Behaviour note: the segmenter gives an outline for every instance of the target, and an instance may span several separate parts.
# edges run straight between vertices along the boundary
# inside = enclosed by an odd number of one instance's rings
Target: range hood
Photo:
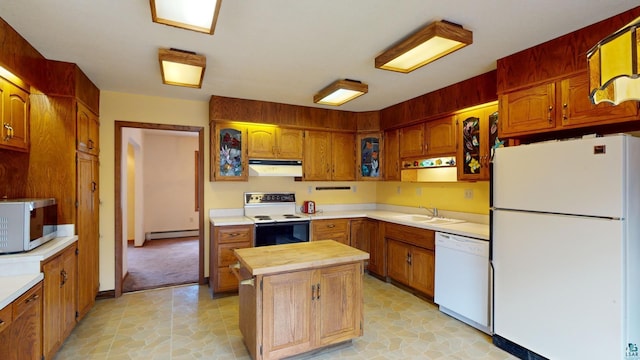
[[[264,159],[249,159],[249,176],[273,176],[296,177],[302,177],[302,160],[286,160]]]

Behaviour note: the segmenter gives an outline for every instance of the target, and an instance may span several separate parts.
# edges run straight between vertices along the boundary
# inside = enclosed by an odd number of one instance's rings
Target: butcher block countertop
[[[369,259],[368,253],[330,239],[317,241],[249,248],[235,249],[234,252],[242,265],[252,276],[294,271],[334,265],[351,262],[362,261]]]

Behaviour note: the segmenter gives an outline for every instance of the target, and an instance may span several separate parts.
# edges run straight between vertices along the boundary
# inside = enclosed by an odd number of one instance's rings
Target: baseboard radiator
[[[199,235],[199,230],[194,229],[192,230],[177,230],[169,231],[149,232],[145,233],[145,240],[164,239],[169,238],[192,237]]]

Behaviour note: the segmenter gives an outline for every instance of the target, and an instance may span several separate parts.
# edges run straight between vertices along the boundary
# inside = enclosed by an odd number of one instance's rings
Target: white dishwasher
[[[489,245],[489,241],[436,232],[435,243],[435,287],[434,302],[439,305],[440,311],[456,318],[488,334],[492,333],[491,319]]]

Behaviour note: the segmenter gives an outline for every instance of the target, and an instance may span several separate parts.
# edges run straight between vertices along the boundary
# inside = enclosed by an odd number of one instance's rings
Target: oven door
[[[279,222],[259,224],[255,224],[255,247],[293,243],[304,242],[309,242],[309,235],[310,221],[296,221],[294,222]]]

